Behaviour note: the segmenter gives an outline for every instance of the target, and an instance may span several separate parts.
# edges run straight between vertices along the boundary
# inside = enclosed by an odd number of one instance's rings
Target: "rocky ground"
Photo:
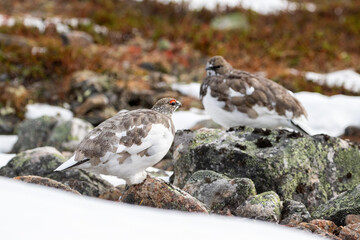
[[[167,209],[242,217],[271,222],[312,232],[333,239],[360,239],[360,215],[360,169],[357,163],[360,158],[359,147],[345,140],[324,135],[308,136],[284,130],[271,130],[242,127],[227,130],[203,128],[194,131],[188,130],[177,131],[173,147],[167,157],[171,159],[174,173],[169,182],[150,176],[141,184],[125,187],[124,185],[114,186],[99,176],[80,170],[68,170],[64,172],[52,172],[56,167],[66,160],[60,149],[67,156],[84,133],[73,129],[87,129],[92,124],[74,119],[65,123],[51,117],[42,117],[37,119],[28,120],[20,125],[25,126],[31,122],[32,128],[26,127],[20,128],[18,141],[13,148],[18,154],[0,169],[0,175],[18,180],[60,189],[74,193],[125,203]],[[159,166],[169,166],[168,162]],[[63,135],[59,136],[59,127]]]

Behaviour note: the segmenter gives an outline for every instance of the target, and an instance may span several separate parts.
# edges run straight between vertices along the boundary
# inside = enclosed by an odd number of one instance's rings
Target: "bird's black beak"
[[[179,107],[177,108],[181,107],[182,107],[182,106],[181,102],[177,101],[176,100],[176,105]]]

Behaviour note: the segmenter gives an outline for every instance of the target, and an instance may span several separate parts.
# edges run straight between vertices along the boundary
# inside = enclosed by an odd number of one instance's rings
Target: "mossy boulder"
[[[58,149],[68,151],[74,151],[83,138],[91,131],[93,127],[90,123],[78,118],[75,118],[68,121],[58,121],[58,122],[51,132],[47,141],[47,145],[52,146]]]
[[[251,197],[238,207],[235,212],[237,216],[261,220],[273,222],[279,222],[281,216],[282,204],[279,197],[276,193],[272,191],[268,191],[255,196]]]
[[[307,136],[285,130],[267,130],[244,127],[237,127],[226,131],[218,129],[200,129],[196,131],[185,130],[176,132],[173,157],[174,169],[174,185],[183,187],[192,174],[199,170],[211,170],[228,176],[232,178],[250,178],[254,183],[258,193],[273,190],[284,200],[290,199],[304,203],[307,208],[313,208],[327,201],[338,194],[357,185],[360,181],[360,153],[358,148],[339,138],[333,138],[325,135]]]
[[[44,116],[39,118],[33,119],[28,119],[19,124],[17,131],[18,140],[11,151],[16,153],[42,146],[45,146],[49,136],[52,130],[56,125],[58,120],[56,118],[48,116]]]
[[[66,121],[59,118],[44,116],[39,118],[33,119],[28,119],[23,122],[19,125],[18,132],[18,141],[16,142],[12,151],[17,153],[26,150],[44,146],[53,146],[61,151],[74,151],[77,146],[80,142],[92,128],[93,128],[91,124],[83,120],[76,118],[71,119]]]
[[[8,164],[0,169],[0,176],[10,177],[11,178],[19,176],[26,176],[31,175],[49,178],[60,182],[85,195],[98,197],[101,193],[113,188],[111,184],[96,175],[80,170],[74,169],[70,169],[63,172],[54,172],[53,170],[66,160],[59,151],[52,147],[41,147],[21,152],[8,162]]]
[[[216,173],[217,172],[206,170],[201,170],[194,173],[187,182],[183,190],[189,193],[205,204],[211,211],[213,213],[228,215],[233,215],[236,208],[251,196],[257,195],[254,184],[250,179],[244,178],[236,178],[232,179],[224,175]]]
[[[316,219],[326,219],[332,221],[339,226],[344,226],[345,222],[346,216],[350,214],[360,214],[360,184],[352,190],[347,191],[341,194],[327,202],[317,207],[312,213],[312,217]]]

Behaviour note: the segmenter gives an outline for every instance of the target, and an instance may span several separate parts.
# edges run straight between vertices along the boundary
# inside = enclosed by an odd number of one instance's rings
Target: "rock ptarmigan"
[[[172,98],[164,98],[157,101],[155,105],[150,109],[140,109],[118,114],[111,118],[103,122],[95,128],[81,141],[74,154],[71,158],[58,167],[55,171],[61,171],[72,167],[87,170],[95,173],[113,175],[126,180],[127,184],[131,185],[140,183],[145,179],[147,174],[145,169],[157,163],[165,156],[172,144],[175,132],[175,128],[171,118],[174,111],[181,106],[180,102]]]
[[[221,56],[214,56],[208,60],[206,67],[207,76],[202,82],[200,90],[200,98],[204,106],[206,113],[210,115],[213,120],[224,127],[228,128],[243,125],[260,128],[267,128],[288,127],[311,135],[311,130],[308,126],[307,121],[307,114],[301,103],[294,97],[292,92],[286,89],[280,85],[266,78],[262,77],[243,71],[235,69]]]

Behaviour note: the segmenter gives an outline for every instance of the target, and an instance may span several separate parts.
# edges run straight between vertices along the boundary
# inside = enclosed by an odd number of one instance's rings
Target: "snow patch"
[[[173,90],[178,91],[184,95],[191,96],[198,99],[199,98],[200,88],[201,83],[197,83],[183,84],[175,83],[171,85],[171,86]]]
[[[192,108],[188,111],[178,111],[173,113],[172,119],[174,123],[176,130],[185,129],[189,129],[193,127],[199,122],[201,121],[210,119],[210,116],[206,115],[204,111],[200,109],[194,108]]]
[[[305,78],[310,81],[312,81],[321,85],[327,85],[331,87],[336,86],[336,87],[340,87],[342,86],[349,91],[358,92],[360,91],[360,74],[351,69],[347,69],[345,70],[341,70],[326,74],[322,74],[313,72],[308,72],[305,74]]]
[[[11,151],[14,145],[17,141],[18,140],[18,136],[16,135],[0,135],[0,153],[7,153]]]
[[[48,116],[59,117],[64,120],[71,120],[73,117],[73,113],[69,110],[57,106],[53,106],[46,104],[34,103],[36,104],[29,104],[26,106],[27,110],[24,116],[28,119],[33,119],[38,118],[42,116]]]
[[[315,134],[325,133],[331,136],[338,136],[344,133],[345,128],[351,125],[360,126],[360,113],[359,109],[360,103],[360,97],[353,96],[337,95],[332,96],[328,97],[318,93],[306,92],[298,92],[300,93],[295,93],[295,97],[302,103],[308,113],[309,125]]]
[[[12,158],[16,156],[16,154],[12,154],[0,153],[0,168],[7,165],[7,164]]]
[[[264,15],[276,13],[280,11],[293,11],[303,6],[307,11],[314,12],[316,9],[316,5],[311,3],[303,4],[299,4],[287,1],[288,0],[209,0],[184,0],[160,0],[160,2],[168,3],[169,2],[176,2],[180,3],[184,1],[189,4],[189,8],[195,10],[199,10],[203,8],[206,8],[210,10],[215,10],[218,5],[220,9],[225,9],[227,6],[230,7],[242,6],[245,9],[249,9]]]

